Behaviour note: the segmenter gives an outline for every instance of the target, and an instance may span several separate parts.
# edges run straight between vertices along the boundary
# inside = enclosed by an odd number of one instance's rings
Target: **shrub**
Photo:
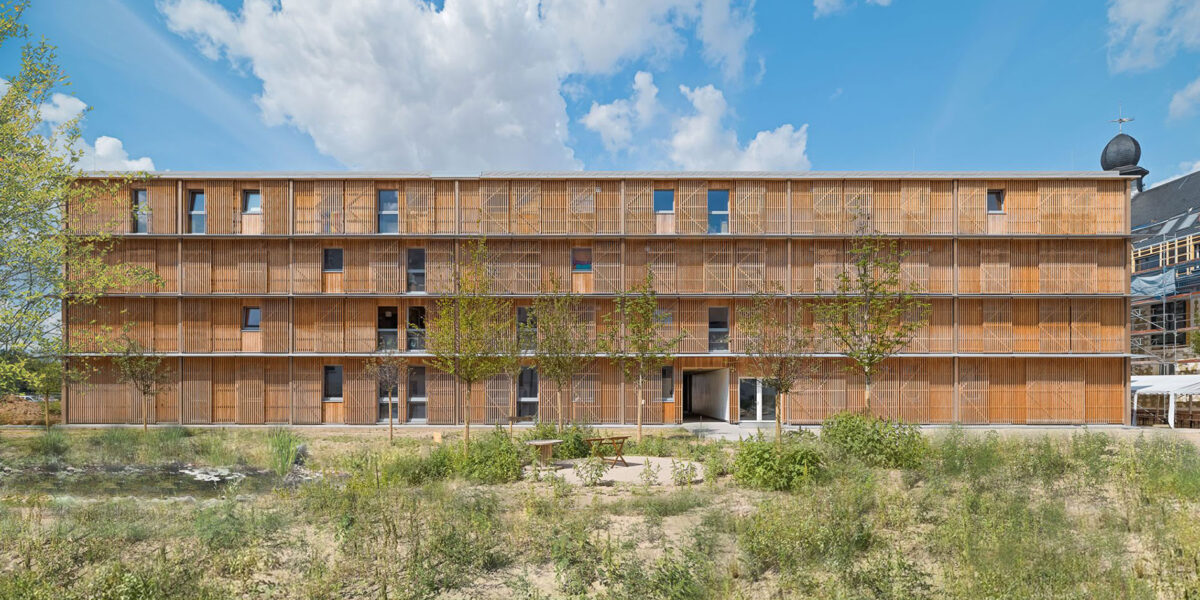
[[[268,434],[269,460],[271,469],[280,477],[285,477],[296,463],[301,442],[300,437],[289,429],[280,427],[270,429]]]
[[[578,460],[574,466],[574,471],[583,486],[590,487],[598,485],[607,469],[607,465],[601,457],[591,456],[586,458]]]
[[[69,441],[65,433],[57,429],[49,429],[31,440],[31,449],[33,453],[49,459],[56,459],[65,455],[69,449]]]
[[[648,488],[659,484],[659,474],[661,470],[659,466],[647,460],[639,476],[639,480],[644,487]]]
[[[573,423],[559,430],[552,422],[540,422],[519,436],[521,442],[538,439],[560,439],[563,443],[556,446],[553,452],[554,458],[565,460],[585,457],[591,455],[591,446],[586,442],[587,438],[599,437],[594,428],[585,424]]]
[[[423,456],[419,454],[406,454],[395,457],[382,465],[382,470],[385,480],[392,481],[399,481],[408,485],[420,485],[433,481],[445,479],[452,474],[455,457],[455,453],[449,445],[442,444],[432,448],[428,454]]]
[[[732,461],[729,452],[721,445],[710,444],[701,447],[696,454],[702,465],[705,481],[709,483],[715,483],[719,478],[729,474],[732,469]]]
[[[457,471],[465,478],[475,483],[490,484],[508,483],[520,479],[522,468],[522,448],[508,436],[507,432],[498,426],[491,432],[472,442],[467,453],[458,457]]]
[[[823,423],[820,437],[822,441],[839,452],[856,457],[871,465],[892,468],[914,468],[919,467],[927,452],[928,445],[917,426],[855,413],[842,413],[828,419]]]
[[[820,453],[802,437],[794,436],[786,438],[779,443],[764,439],[761,432],[754,437],[740,441],[733,465],[734,480],[740,485],[753,488],[772,490],[796,490],[823,475],[824,467]]]

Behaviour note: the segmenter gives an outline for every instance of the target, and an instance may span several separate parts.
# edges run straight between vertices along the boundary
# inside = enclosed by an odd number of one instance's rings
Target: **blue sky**
[[[425,6],[415,0],[269,3],[199,0],[36,0],[24,19],[33,31],[55,43],[73,84],[64,90],[92,107],[84,124],[88,143],[103,135],[121,140],[119,152],[97,142],[97,162],[148,157],[159,170],[326,170],[352,168],[470,172],[488,169],[812,168],[818,170],[1028,170],[1095,169],[1119,107],[1137,119],[1125,129],[1140,140],[1151,183],[1200,168],[1200,4],[1194,0],[1036,1],[833,0],[739,3],[726,0],[550,1],[451,0],[450,6]],[[0,74],[12,74],[18,54],[12,44],[0,49]]]

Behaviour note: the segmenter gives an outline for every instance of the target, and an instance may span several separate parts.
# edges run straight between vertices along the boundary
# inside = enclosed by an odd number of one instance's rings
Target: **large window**
[[[426,417],[426,405],[427,401],[426,390],[426,369],[422,366],[415,366],[409,368],[408,379],[408,416],[410,421],[425,421]]]
[[[425,268],[426,260],[426,253],[424,248],[408,248],[406,255],[406,290],[410,293],[424,293],[426,290],[426,272]]]
[[[1005,194],[1004,190],[987,190],[987,211],[990,213],[1004,213],[1004,208]]]
[[[243,310],[243,316],[242,331],[259,331],[261,326],[261,307],[245,307]]]
[[[343,250],[340,248],[324,248],[323,253],[322,271],[327,272],[343,272]]]
[[[725,234],[729,233],[729,190],[709,190],[707,194],[708,220],[708,233],[721,234]]]
[[[188,202],[188,233],[202,234],[206,232],[206,217],[205,194],[203,191],[193,190],[189,191]]]
[[[674,213],[674,190],[654,190],[653,195],[653,208],[656,213]]]
[[[381,380],[378,387],[378,397],[379,407],[378,420],[386,422],[389,418],[389,408],[390,410],[390,418],[395,419],[399,419],[399,414],[400,398],[398,397],[399,387],[398,382],[395,378],[391,378],[390,387],[385,382]]]
[[[398,233],[399,199],[398,190],[378,190],[377,195],[378,217],[378,233]]]
[[[725,352],[729,350],[729,309],[726,307],[711,307],[708,309],[709,317],[709,327],[708,344],[710,352]]]
[[[377,350],[396,350],[398,347],[398,307],[392,306],[386,306],[377,308]]]
[[[133,233],[148,233],[149,211],[147,190],[143,189],[135,189],[132,193]]]
[[[571,253],[572,261],[572,272],[588,273],[592,271],[592,252],[591,248],[573,248]]]
[[[327,365],[324,367],[323,388],[323,401],[341,401],[343,392],[343,367],[339,365]]]
[[[415,306],[408,309],[406,332],[406,347],[408,351],[420,351],[426,349],[426,311],[425,307]]]
[[[262,214],[262,205],[261,194],[259,190],[244,190],[242,197],[242,210],[243,214]]]
[[[538,407],[538,375],[535,367],[522,367],[518,379],[518,417],[532,416],[536,416]]]

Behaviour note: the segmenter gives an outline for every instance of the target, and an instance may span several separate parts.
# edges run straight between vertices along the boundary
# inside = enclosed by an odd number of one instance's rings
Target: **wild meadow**
[[[924,433],[909,426],[845,414],[827,423],[822,432],[728,442],[699,440],[682,431],[662,431],[627,449],[626,456],[668,456],[700,466],[696,474],[627,483],[570,484],[560,471],[530,469],[531,455],[521,439],[554,435],[563,439],[558,458],[586,461],[588,426],[518,430],[515,441],[502,429],[474,436],[469,453],[453,435],[440,443],[417,433],[389,442],[377,432],[163,428],[0,432],[0,598],[91,599],[230,598],[906,598],[1189,598],[1200,592],[1200,454],[1193,443],[1163,432],[1058,431],[1012,436],[956,428]],[[209,483],[205,493],[173,487],[179,473],[206,469],[238,475]],[[71,486],[73,477],[135,484]]]

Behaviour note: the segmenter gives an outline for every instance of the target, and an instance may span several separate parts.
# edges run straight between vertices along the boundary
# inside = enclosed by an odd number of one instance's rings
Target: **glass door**
[[[775,421],[777,406],[777,392],[771,387],[763,384],[759,379],[749,378],[744,378],[739,381],[739,416],[741,421]]]

